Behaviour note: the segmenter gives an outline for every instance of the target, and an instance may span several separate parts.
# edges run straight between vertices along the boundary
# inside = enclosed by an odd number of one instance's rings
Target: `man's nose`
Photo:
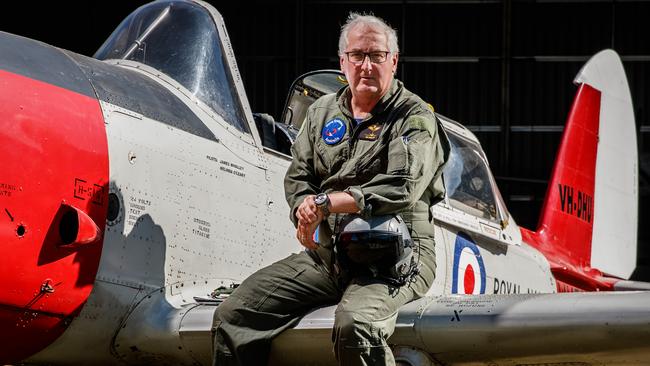
[[[362,62],[361,67],[363,70],[371,71],[372,69],[372,63],[368,54],[365,54]]]

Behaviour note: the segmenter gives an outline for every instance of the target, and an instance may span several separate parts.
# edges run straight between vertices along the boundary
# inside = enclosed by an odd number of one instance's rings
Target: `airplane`
[[[289,149],[307,108],[316,98],[346,85],[340,72],[329,70],[307,73],[293,83],[280,121],[251,111],[222,16],[210,4],[197,0],[160,0],[142,6],[127,16],[92,58],[0,31],[0,160],[0,362],[32,364],[124,364],[199,365],[212,363],[211,326],[217,305],[246,277],[263,266],[302,249],[288,218],[282,181],[291,159]],[[622,64],[616,52],[607,49],[592,57],[573,81],[579,86],[563,135],[538,227],[532,231],[518,226],[501,197],[478,139],[463,125],[437,113],[442,131],[449,137],[452,152],[443,173],[447,193],[443,201],[430,209],[435,218],[437,277],[427,296],[402,307],[390,342],[399,365],[636,365],[650,363],[650,284],[627,280],[635,266],[638,189],[638,163],[631,97]],[[298,325],[274,340],[270,364],[335,365],[330,340],[334,306],[325,306],[306,315]]]

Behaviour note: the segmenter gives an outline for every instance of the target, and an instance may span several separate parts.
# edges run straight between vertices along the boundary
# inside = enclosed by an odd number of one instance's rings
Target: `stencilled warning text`
[[[127,217],[127,223],[132,226],[135,226],[139,221],[143,213],[146,212],[151,205],[151,201],[145,198],[133,196],[131,196],[129,202],[128,206],[129,206]]]
[[[0,182],[0,197],[10,197],[19,189],[16,185],[8,183],[4,183]]]
[[[193,222],[192,231],[193,234],[202,238],[209,239],[210,239],[210,231],[211,225],[208,221],[197,218],[193,218]]]

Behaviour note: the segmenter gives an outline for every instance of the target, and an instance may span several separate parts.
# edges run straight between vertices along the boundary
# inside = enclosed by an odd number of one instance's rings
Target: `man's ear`
[[[340,70],[344,73],[345,73],[344,66],[345,56],[343,55],[341,55],[339,59],[340,61]]]
[[[399,54],[397,53],[393,54],[392,53],[391,59],[392,65],[392,69],[394,75],[396,73],[397,63],[398,65]]]

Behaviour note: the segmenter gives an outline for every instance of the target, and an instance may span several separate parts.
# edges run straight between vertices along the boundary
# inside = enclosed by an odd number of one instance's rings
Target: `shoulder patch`
[[[436,132],[435,120],[421,116],[417,115],[409,118],[408,117],[406,130],[415,130],[428,131],[431,136],[434,136]]]
[[[321,132],[322,138],[326,144],[331,145],[336,144],[341,141],[345,134],[346,130],[346,125],[343,120],[339,118],[335,118],[326,122]]]

